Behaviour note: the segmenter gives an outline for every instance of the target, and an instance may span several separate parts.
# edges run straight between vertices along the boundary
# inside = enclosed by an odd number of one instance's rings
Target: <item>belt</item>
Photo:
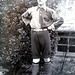
[[[46,31],[48,29],[30,29],[33,31]]]

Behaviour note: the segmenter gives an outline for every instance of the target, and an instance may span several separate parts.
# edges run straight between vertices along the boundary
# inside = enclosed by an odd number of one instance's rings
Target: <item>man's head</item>
[[[41,6],[46,5],[46,1],[48,0],[37,0],[39,6]]]

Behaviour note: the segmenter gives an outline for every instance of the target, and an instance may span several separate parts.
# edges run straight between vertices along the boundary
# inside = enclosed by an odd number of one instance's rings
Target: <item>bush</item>
[[[20,67],[25,64],[30,64],[32,63],[32,59],[31,46],[31,42],[30,38],[31,40],[30,33],[30,25],[26,26],[22,20],[21,17],[22,13],[26,11],[29,7],[34,6],[38,5],[37,4],[37,2],[35,1],[29,1],[31,2],[24,1],[26,2],[20,2],[22,3],[14,4],[16,5],[11,7],[13,8],[4,12],[3,23],[4,24],[3,27],[3,41],[4,45],[3,43],[2,57],[3,61],[2,62],[4,66],[4,68],[6,68],[10,69],[11,72],[11,68],[15,68],[13,69],[15,73],[16,72],[17,72]],[[54,39],[56,33],[52,31],[51,32],[52,47],[52,51],[53,49],[54,50],[55,37]],[[54,54],[54,51],[51,52],[53,53],[51,54]],[[12,67],[9,67],[10,66]]]
[[[17,64],[17,65],[21,64],[22,65],[23,63],[26,64],[28,63],[31,64],[32,57],[31,50],[31,43],[30,38],[31,40],[30,35],[30,29],[31,29],[29,25],[27,26],[26,27],[21,18],[22,13],[26,11],[29,7],[37,5],[37,2],[33,1],[35,2],[30,1],[30,2],[25,1],[27,2],[22,2],[18,4],[15,4],[11,10],[8,10],[4,12],[3,23],[4,24],[3,27],[3,34],[2,34],[3,36],[3,40],[4,44],[3,43],[2,58],[3,59],[2,63],[5,64],[8,62],[12,62],[11,63],[13,66]]]

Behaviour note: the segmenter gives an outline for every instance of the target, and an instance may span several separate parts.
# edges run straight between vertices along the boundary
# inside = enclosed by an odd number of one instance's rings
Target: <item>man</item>
[[[49,30],[54,30],[58,28],[62,23],[63,25],[63,19],[58,17],[53,9],[49,8],[46,6],[46,1],[48,0],[37,0],[38,4],[38,6],[32,7],[27,10],[27,11],[22,14],[22,19],[26,25],[30,24],[31,28],[31,42],[32,48],[31,46],[33,60],[32,63],[33,61],[32,66],[32,75],[38,75],[39,69],[40,54],[42,54],[42,56],[44,60],[45,64],[44,65],[46,73],[46,75],[51,75],[51,64],[50,60],[51,46],[50,35],[48,31]]]

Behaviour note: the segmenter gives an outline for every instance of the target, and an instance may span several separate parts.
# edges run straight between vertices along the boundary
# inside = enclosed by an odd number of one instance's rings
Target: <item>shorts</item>
[[[50,57],[51,51],[51,44],[50,35],[48,31],[49,30],[43,31],[32,31],[31,29],[31,47],[32,55],[33,59],[40,58],[42,54],[43,58],[47,58]]]

